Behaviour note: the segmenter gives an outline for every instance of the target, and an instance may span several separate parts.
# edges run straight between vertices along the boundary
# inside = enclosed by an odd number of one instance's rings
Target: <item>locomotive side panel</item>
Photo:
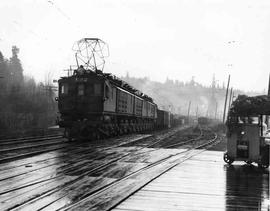
[[[133,114],[134,104],[134,96],[126,91],[119,88],[117,88],[117,112],[120,114],[126,114],[131,115]]]
[[[157,117],[157,108],[156,104],[154,104],[145,100],[143,100],[142,115],[143,117],[152,119],[156,119]]]
[[[134,113],[134,95],[132,94],[128,94],[127,109],[127,113],[131,115],[135,114]]]
[[[154,108],[154,119],[157,119],[157,109],[158,111],[157,106],[155,103]]]
[[[140,116],[140,117],[142,116],[143,104],[143,99],[139,98],[135,96],[134,103],[135,104],[134,107],[135,107],[134,109],[134,113],[136,116]]]
[[[151,116],[151,103],[147,102],[147,117],[150,118]]]
[[[116,111],[116,99],[117,101],[116,94],[117,90],[116,88],[112,86],[108,86],[108,84],[105,84],[105,86],[104,91],[105,89],[104,98],[104,111],[107,112],[111,112],[115,113]]]
[[[148,104],[146,100],[143,100],[142,114],[142,117],[147,117],[148,110],[147,107],[148,109]]]
[[[126,93],[121,91],[122,90],[117,89],[117,112],[120,113],[127,113],[127,95]]]
[[[155,104],[149,103],[148,101],[148,117],[151,118],[155,118]]]

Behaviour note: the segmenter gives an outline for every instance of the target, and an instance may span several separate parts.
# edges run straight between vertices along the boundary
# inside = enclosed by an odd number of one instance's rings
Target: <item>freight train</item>
[[[65,128],[65,137],[71,139],[75,138],[86,139],[96,139],[135,132],[139,132],[156,128],[170,127],[179,121],[167,111],[159,110],[152,98],[144,94],[118,78],[108,73],[104,73],[97,68],[95,58],[95,64],[89,67],[90,59],[82,65],[78,65],[78,68],[74,70],[72,76],[64,77],[58,80],[59,88],[59,95],[57,99],[60,116],[58,120],[59,126]],[[101,41],[95,38],[86,38],[79,41],[93,44]],[[97,50],[92,50],[92,59]]]

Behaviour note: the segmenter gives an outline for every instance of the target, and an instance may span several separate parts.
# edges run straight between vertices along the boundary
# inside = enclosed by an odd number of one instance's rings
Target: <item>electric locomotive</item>
[[[59,126],[65,128],[65,136],[70,139],[76,138],[85,139],[98,139],[102,137],[107,137],[132,132],[136,132],[153,129],[156,123],[157,115],[157,106],[150,97],[142,93],[116,77],[110,74],[102,72],[105,62],[103,52],[105,44],[103,41],[97,38],[84,38],[77,42],[76,58],[77,64],[77,68],[73,70],[73,74],[67,77],[63,77],[58,81],[59,85],[59,90],[58,105],[60,116],[58,122]],[[102,69],[98,62],[101,62]],[[85,55],[82,51],[86,51]]]

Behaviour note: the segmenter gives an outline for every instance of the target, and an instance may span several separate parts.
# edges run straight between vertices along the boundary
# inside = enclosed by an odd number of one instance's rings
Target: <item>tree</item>
[[[10,74],[8,70],[7,62],[0,50],[0,87],[2,91],[6,90],[8,83],[10,79]]]
[[[195,77],[193,75],[189,84],[190,86],[194,87],[195,85]]]
[[[15,46],[12,46],[12,57],[10,59],[10,68],[12,79],[13,84],[16,85],[21,85],[21,84],[23,81],[23,69],[19,57],[18,59],[19,48]]]

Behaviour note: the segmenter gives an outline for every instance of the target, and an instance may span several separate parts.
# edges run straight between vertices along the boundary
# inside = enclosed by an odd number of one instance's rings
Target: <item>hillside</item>
[[[120,78],[149,96],[151,96],[161,109],[171,110],[172,112],[181,114],[183,115],[187,115],[189,102],[191,102],[190,115],[196,115],[197,109],[198,107],[198,116],[206,116],[215,117],[216,106],[217,104],[217,112],[216,117],[221,119],[223,114],[224,105],[226,92],[226,87],[215,83],[214,79],[212,84],[208,86],[203,86],[202,84],[195,82],[193,78],[188,82],[167,79],[164,83],[152,81],[148,78],[140,78],[130,77],[128,73],[125,77]],[[250,93],[239,90],[234,90],[234,97],[240,94],[253,95],[251,96],[257,95],[263,93],[248,92]]]

